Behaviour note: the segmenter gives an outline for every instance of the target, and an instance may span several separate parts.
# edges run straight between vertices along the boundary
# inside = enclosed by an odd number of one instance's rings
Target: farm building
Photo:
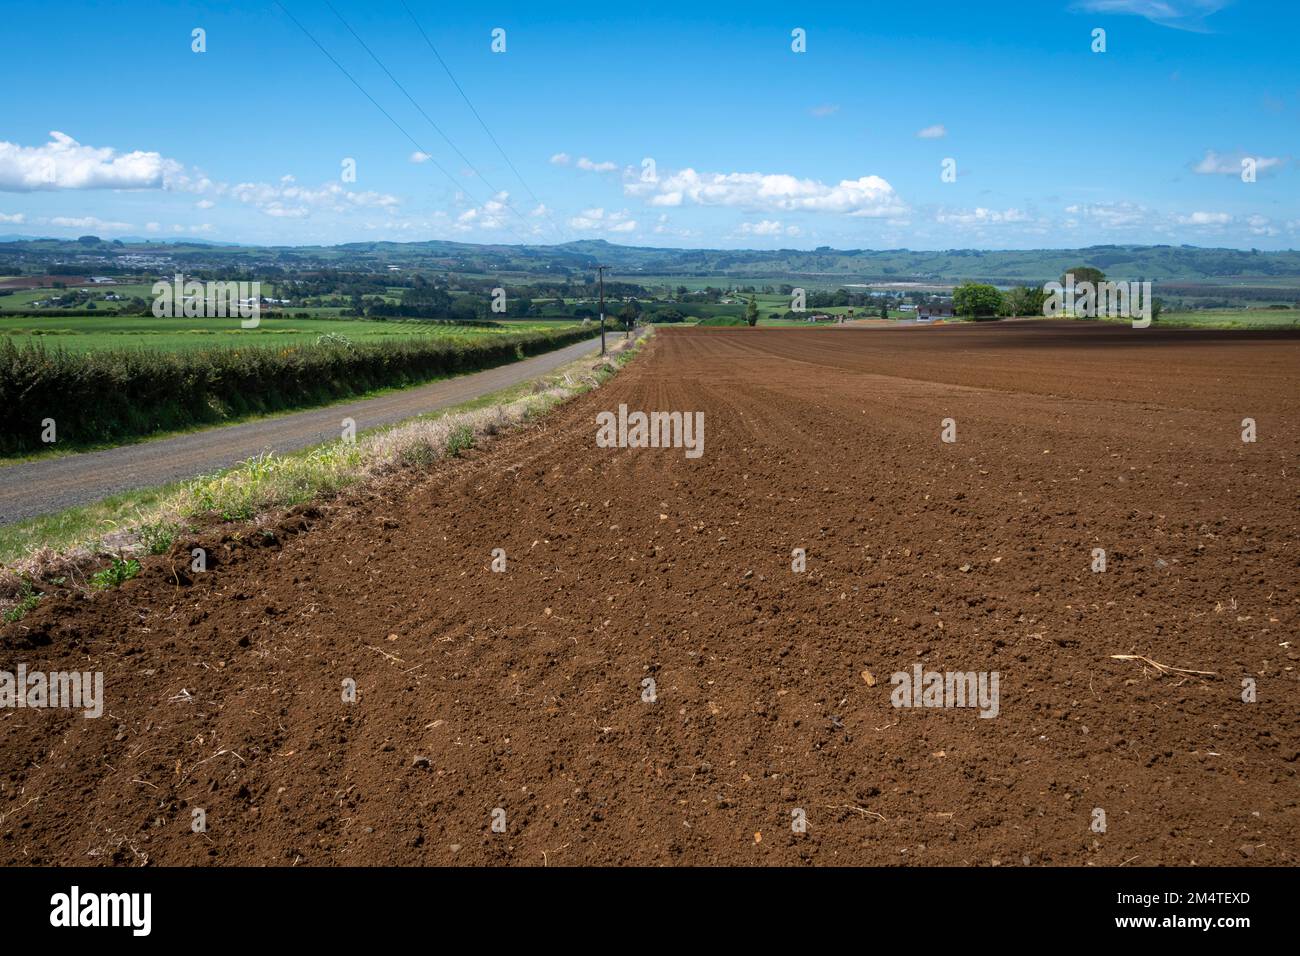
[[[917,308],[917,315],[918,319],[924,319],[947,318],[954,316],[954,310],[951,303],[942,303],[933,305],[922,305]]]

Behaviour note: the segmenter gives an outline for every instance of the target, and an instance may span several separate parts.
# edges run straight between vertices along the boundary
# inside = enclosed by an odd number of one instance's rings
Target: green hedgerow
[[[498,366],[590,338],[592,329],[575,329],[485,336],[473,341],[449,341],[433,338],[357,344],[332,340],[284,348],[253,344],[248,347],[190,351],[108,350],[78,353],[48,348],[39,342],[16,345],[8,335],[0,338],[0,455],[43,449],[41,422],[48,418],[56,421],[59,440],[75,446],[111,441],[258,414],[317,405],[379,389],[417,384],[436,378]]]

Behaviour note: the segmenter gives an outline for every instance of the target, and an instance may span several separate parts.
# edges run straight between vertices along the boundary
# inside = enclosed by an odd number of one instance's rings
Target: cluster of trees
[[[1043,288],[1023,285],[1010,288],[1004,292],[991,285],[981,283],[967,282],[955,288],[953,294],[954,312],[959,316],[977,320],[984,320],[1002,317],[1019,317],[1042,316],[1048,295]],[[1105,281],[1105,274],[1099,269],[1089,266],[1079,266],[1067,270],[1059,279],[1064,286],[1067,276],[1072,276],[1075,285],[1087,282],[1095,287]],[[1152,301],[1152,319],[1158,319],[1164,305],[1159,298]]]
[[[956,315],[975,320],[985,320],[1003,317],[1019,317],[1042,316],[1047,295],[1041,287],[1017,286],[1003,292],[988,284],[969,282],[955,288],[953,294],[953,308]]]
[[[460,321],[539,318],[568,319],[596,319],[598,312],[599,286],[583,281],[525,284],[502,286],[498,280],[488,279],[459,280],[453,276],[437,276],[431,281],[417,274],[395,286],[403,289],[400,303],[393,303],[377,295],[353,303],[356,313],[376,318],[399,317],[445,318]],[[622,322],[635,321],[643,310],[636,296],[649,294],[644,288],[632,283],[606,282],[606,317]],[[492,307],[498,288],[505,288],[504,312],[495,312]]]
[[[382,318],[428,318],[475,321],[509,318],[596,318],[599,288],[593,276],[509,284],[503,314],[491,311],[495,288],[504,287],[501,279],[461,276],[454,273],[382,273],[340,270],[332,268],[294,272],[277,265],[237,263],[214,269],[186,269],[186,274],[200,280],[223,281],[257,280],[273,283],[276,297],[288,300],[291,305],[341,308],[346,315]],[[646,288],[632,282],[606,281],[607,315],[618,312],[624,298],[651,295]],[[392,302],[395,293],[400,301]]]

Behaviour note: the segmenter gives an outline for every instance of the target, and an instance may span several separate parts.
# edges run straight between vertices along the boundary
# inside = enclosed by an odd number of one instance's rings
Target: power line
[[[376,101],[339,61],[332,56],[316,39],[279,1],[275,0],[276,4],[322,52],[357,88],[394,126],[424,154],[428,155],[418,141]],[[458,191],[463,191],[462,185],[445,169],[430,156],[430,160],[451,182]]]
[[[337,10],[329,0],[324,0],[325,4],[349,32],[430,125],[490,190],[494,197],[505,192],[496,187],[475,167],[473,163],[455,144],[451,139],[437,124],[398,80]],[[509,202],[508,193],[503,204],[527,225],[529,221]]]
[[[564,234],[542,202],[517,169],[475,107],[407,4],[405,0],[399,0],[418,31],[481,126],[506,163],[535,203],[545,211],[545,216],[562,239]]]
[[[398,130],[451,182],[456,191],[466,194],[477,203],[481,202],[472,194],[453,176],[384,108],[352,75],[292,14],[279,0],[273,1],[307,37]],[[503,223],[503,227],[518,239],[521,244],[527,246],[528,242]]]
[[[605,307],[604,296],[603,273],[610,267],[603,265],[596,265],[599,277],[600,299],[599,313],[600,319],[601,343],[601,354],[603,357],[606,353],[605,326]]]

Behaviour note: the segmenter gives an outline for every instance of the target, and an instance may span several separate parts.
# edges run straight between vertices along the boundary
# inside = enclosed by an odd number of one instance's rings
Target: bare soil
[[[105,716],[32,709],[0,710],[0,860],[5,864],[785,864],[1128,865],[1295,864],[1300,858],[1296,637],[1300,598],[1296,473],[1300,466],[1300,336],[1019,323],[892,330],[669,329],[608,385],[458,461],[401,473],[373,489],[255,527],[219,527],[178,545],[116,591],[47,599],[24,620],[0,630],[0,669],[103,671]],[[681,449],[596,448],[596,414],[619,407],[705,413],[705,454],[689,460]],[[999,716],[985,720],[972,708],[894,708],[890,675],[925,670],[999,672]],[[209,550],[209,572],[188,572],[191,547]],[[942,419],[956,419],[957,442],[940,441]],[[791,549],[807,549],[807,571],[792,572]],[[1258,441],[1240,440],[1244,417],[1257,420]],[[1091,571],[1093,548],[1107,550],[1106,572]],[[506,550],[506,572],[491,570],[494,548]],[[1197,676],[1111,655],[1138,655]],[[206,811],[206,832],[193,832],[193,810]],[[1257,701],[1243,702],[1243,679],[1255,681]],[[807,832],[792,831],[793,811],[805,811]],[[342,701],[346,679],[356,681],[356,703]]]

